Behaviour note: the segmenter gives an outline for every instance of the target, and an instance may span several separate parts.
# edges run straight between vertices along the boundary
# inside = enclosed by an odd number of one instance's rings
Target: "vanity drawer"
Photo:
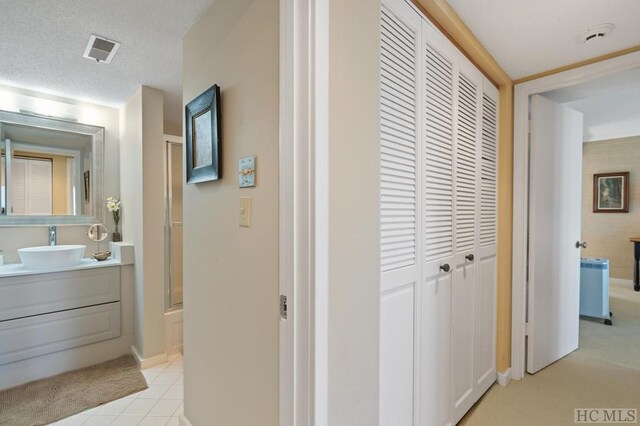
[[[106,303],[120,301],[120,266],[100,268],[11,277],[0,278],[0,321],[15,319]]]
[[[120,318],[120,302],[115,302],[102,305],[7,321],[0,322],[0,365],[22,360],[41,355],[118,337],[121,333]]]

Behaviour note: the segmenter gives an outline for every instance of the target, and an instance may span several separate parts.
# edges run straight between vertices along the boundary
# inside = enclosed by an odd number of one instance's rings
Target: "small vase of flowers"
[[[112,213],[115,224],[115,230],[112,234],[112,242],[118,242],[122,241],[122,237],[119,231],[120,211],[120,207],[121,201],[116,199],[113,197],[108,197],[106,200],[106,206],[108,211]]]

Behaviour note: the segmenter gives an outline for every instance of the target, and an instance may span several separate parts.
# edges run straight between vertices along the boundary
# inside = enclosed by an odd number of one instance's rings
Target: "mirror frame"
[[[0,110],[0,138],[4,139],[3,124],[13,124],[86,135],[92,138],[92,176],[90,184],[90,201],[94,215],[60,215],[38,216],[22,216],[0,215],[0,227],[13,226],[42,225],[80,225],[97,223],[105,223],[105,209],[102,204],[104,199],[104,171],[105,143],[104,139],[105,129],[101,127],[63,120],[56,118],[39,116]]]

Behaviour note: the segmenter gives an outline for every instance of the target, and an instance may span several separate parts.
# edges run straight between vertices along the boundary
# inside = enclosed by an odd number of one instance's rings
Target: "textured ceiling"
[[[193,24],[216,0],[20,0],[22,1],[0,1],[0,83],[21,87],[115,107],[121,106],[142,83],[165,91],[164,105],[165,119],[175,126],[182,126],[182,38]],[[121,47],[110,64],[97,63],[81,56],[92,33],[121,42]]]
[[[516,0],[512,1],[500,0],[447,0],[451,6],[511,78],[515,80],[527,76],[627,48],[640,45],[640,0],[538,0],[534,1]],[[616,26],[613,32],[605,38],[585,44],[578,40],[580,34],[586,30],[602,23],[612,23]]]

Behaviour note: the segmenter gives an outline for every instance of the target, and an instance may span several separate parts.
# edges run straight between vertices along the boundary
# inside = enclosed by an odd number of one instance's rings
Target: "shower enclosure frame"
[[[172,205],[173,205],[173,193],[171,189],[171,183],[174,176],[171,167],[172,154],[171,147],[179,146],[183,150],[183,145],[182,138],[169,135],[165,135],[164,156],[164,173],[165,177],[164,182],[164,219],[165,236],[164,234],[165,248],[164,252],[165,260],[165,312],[169,312],[182,309],[184,304],[182,302],[176,303],[174,289],[174,277],[175,273],[174,268],[174,246],[173,242],[175,225],[182,227],[182,221],[178,222],[174,221]],[[183,176],[180,176],[180,182],[183,182]],[[182,163],[183,158],[179,159]]]

